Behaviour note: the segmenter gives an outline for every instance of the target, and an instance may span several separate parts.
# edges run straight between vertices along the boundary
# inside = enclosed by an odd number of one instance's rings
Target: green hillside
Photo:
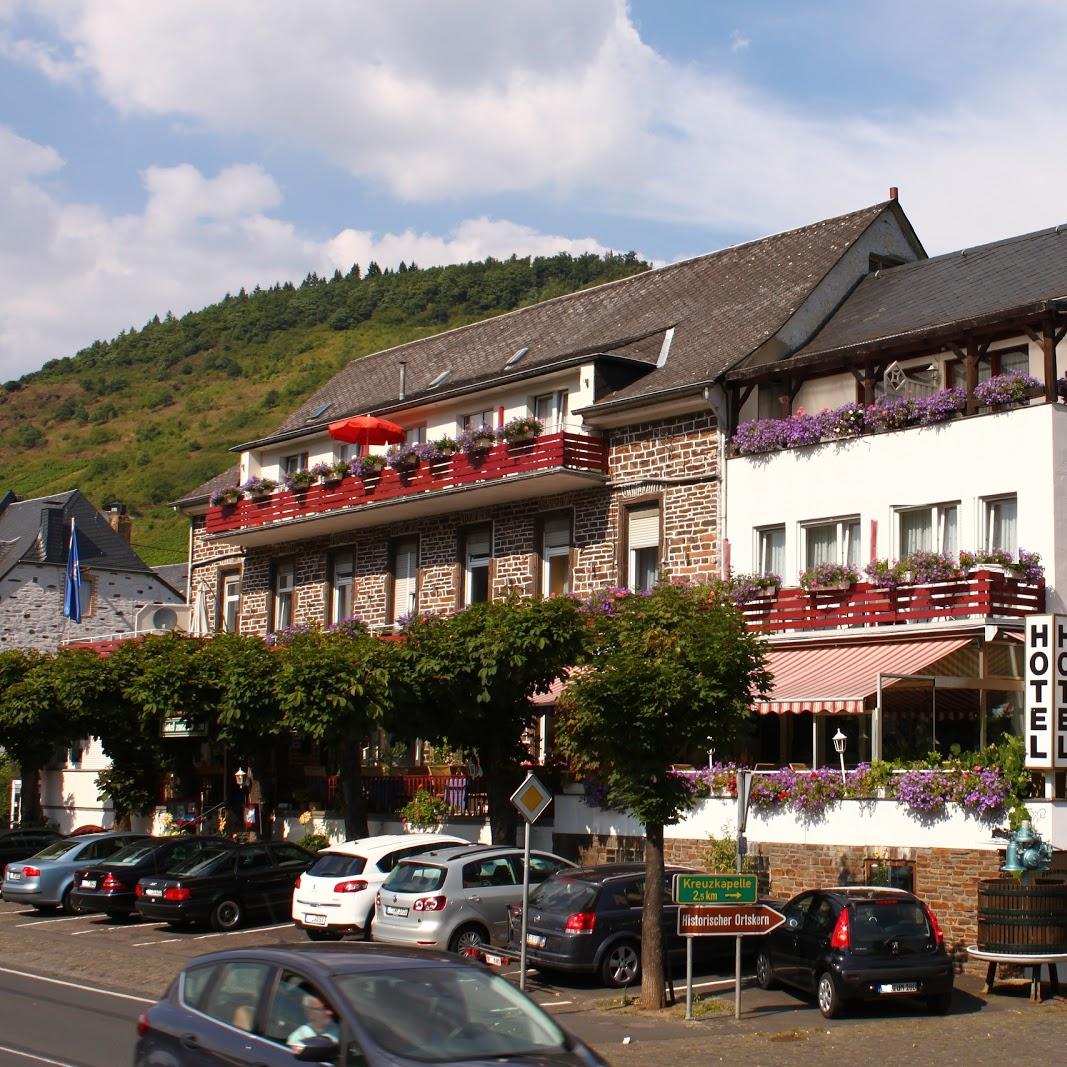
[[[542,300],[649,269],[632,253],[622,256],[569,255],[481,262],[427,269],[402,264],[396,271],[379,269],[376,264],[328,279],[310,275],[298,286],[288,283],[237,295],[178,319],[169,314],[106,342],[97,341],[73,357],[50,361],[39,371],[0,387],[0,492],[11,488],[22,498],[79,487],[97,505],[121,500],[133,515],[133,546],[150,565],[182,561],[187,553],[187,522],[166,504],[236,462],[229,446],[272,431],[304,398],[353,358]]]

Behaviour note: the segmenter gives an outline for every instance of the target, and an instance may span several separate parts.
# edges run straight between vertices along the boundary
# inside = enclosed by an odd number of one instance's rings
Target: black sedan
[[[55,831],[43,828],[18,828],[0,832],[0,878],[3,873],[3,868],[6,863],[29,858],[50,844],[63,836]]]
[[[71,900],[75,910],[85,912],[102,912],[113,918],[128,917],[133,913],[135,905],[135,889],[141,878],[167,874],[175,866],[185,867],[205,858],[208,850],[214,855],[220,850],[237,848],[234,842],[215,836],[183,836],[146,839],[129,845],[102,862],[76,872]]]
[[[782,909],[787,922],[760,942],[756,956],[757,981],[765,990],[780,982],[815,995],[822,1014],[830,1019],[842,1013],[850,1001],[881,1000],[903,996],[922,998],[931,1012],[943,1014],[950,1009],[953,985],[953,963],[945,950],[943,933],[933,912],[917,897],[901,890],[857,886],[808,891],[796,896]]]
[[[291,897],[296,880],[315,860],[314,854],[294,844],[267,842],[230,847],[227,842],[209,846],[198,856],[172,867],[166,876],[145,877],[138,881],[135,893],[136,909],[144,918],[167,922],[176,927],[204,921],[217,931],[236,929],[248,917],[254,916],[276,920],[289,918]]]
[[[558,1023],[510,983],[479,965],[442,953],[381,945],[350,943],[238,950],[202,956],[190,961],[159,1002],[139,1017],[135,1067],[169,1067],[183,1063],[291,1067],[294,1060],[388,1067],[412,1065],[507,1062],[512,1067],[608,1067],[596,1052],[562,1029]]]

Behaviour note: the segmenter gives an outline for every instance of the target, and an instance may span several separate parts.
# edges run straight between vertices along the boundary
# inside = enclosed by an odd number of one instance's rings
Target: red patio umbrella
[[[330,436],[341,441],[362,445],[395,444],[404,442],[406,438],[406,429],[388,420],[368,415],[359,415],[330,423],[328,429]]]

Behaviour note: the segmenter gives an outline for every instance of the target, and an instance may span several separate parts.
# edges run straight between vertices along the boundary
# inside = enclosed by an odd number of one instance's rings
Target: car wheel
[[[373,911],[368,916],[364,926],[363,934],[364,940],[369,942],[374,940],[373,935]]]
[[[819,977],[817,987],[817,999],[819,1008],[823,1016],[829,1019],[838,1017],[842,1012],[842,999],[835,980],[829,971],[825,971]]]
[[[768,952],[761,950],[757,955],[755,960],[756,980],[761,989],[768,990],[774,989],[778,986]]]
[[[448,945],[449,951],[458,954],[463,954],[467,949],[480,948],[488,945],[490,941],[488,934],[483,927],[475,925],[467,925],[459,928],[452,936]]]
[[[243,910],[240,902],[233,898],[225,898],[216,903],[211,913],[210,924],[215,931],[229,931],[237,928],[243,920]]]
[[[343,936],[342,932],[332,931],[328,929],[319,929],[305,928],[304,932],[309,940],[318,942],[333,941],[338,941],[342,940]]]
[[[619,942],[607,950],[600,964],[600,975],[604,985],[613,988],[621,988],[635,984],[640,978],[641,969],[640,948],[635,942]]]
[[[69,915],[77,914],[79,909],[75,908],[71,901],[73,886],[71,885],[66,888],[61,898],[60,909],[62,913]]]
[[[938,994],[929,996],[926,1001],[927,1007],[931,1014],[944,1015],[948,1013],[951,1007],[952,999],[952,992],[948,991]]]

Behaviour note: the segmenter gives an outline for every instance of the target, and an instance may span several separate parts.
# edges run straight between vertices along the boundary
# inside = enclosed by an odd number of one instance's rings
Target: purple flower
[[[1042,388],[1042,383],[1033,377],[1015,372],[994,376],[976,386],[974,392],[975,397],[982,405],[991,406],[1024,403],[1032,390]]]

